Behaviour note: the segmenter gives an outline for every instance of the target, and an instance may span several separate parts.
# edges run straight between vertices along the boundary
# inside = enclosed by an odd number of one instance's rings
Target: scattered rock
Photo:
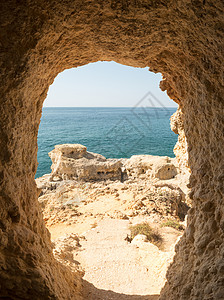
[[[138,244],[143,242],[147,242],[147,238],[146,235],[140,234],[139,234],[135,236],[131,242],[131,244],[133,244],[138,245]]]

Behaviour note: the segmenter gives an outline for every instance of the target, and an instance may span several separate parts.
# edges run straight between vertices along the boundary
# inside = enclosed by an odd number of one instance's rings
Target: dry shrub
[[[162,227],[171,227],[178,230],[184,230],[184,228],[182,224],[180,224],[180,222],[176,220],[170,219],[168,219],[168,220],[162,223],[161,226]]]
[[[159,247],[161,246],[162,242],[162,237],[158,230],[151,227],[147,222],[143,222],[135,225],[130,226],[129,228],[131,232],[131,240],[136,236],[139,234],[142,234],[146,236],[147,240],[148,241],[154,244]]]

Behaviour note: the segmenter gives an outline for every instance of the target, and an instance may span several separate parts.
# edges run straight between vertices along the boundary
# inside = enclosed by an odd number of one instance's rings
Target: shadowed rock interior
[[[179,149],[186,154],[186,144],[188,155],[188,164],[191,170],[190,185],[193,204],[188,216],[188,226],[182,238],[176,247],[176,255],[167,275],[167,282],[160,296],[160,300],[211,299],[224,299],[224,212],[223,203],[224,187],[223,183],[224,141],[224,106],[223,102],[224,84],[223,69],[224,36],[223,1],[175,1],[171,0],[165,1],[127,1],[113,0],[105,2],[100,0],[86,1],[73,0],[45,1],[41,0],[20,2],[12,0],[0,2],[1,18],[1,46],[0,135],[0,183],[1,187],[0,202],[0,255],[1,269],[0,274],[1,296],[10,299],[82,299],[82,285],[80,277],[54,259],[49,234],[45,227],[38,203],[38,192],[34,179],[37,167],[37,137],[43,103],[49,87],[59,73],[66,69],[98,61],[113,61],[135,67],[150,67],[150,71],[163,73],[161,89],[167,92],[170,97],[180,105],[181,113],[176,121],[180,125],[175,127],[181,133],[180,140],[184,143]]]

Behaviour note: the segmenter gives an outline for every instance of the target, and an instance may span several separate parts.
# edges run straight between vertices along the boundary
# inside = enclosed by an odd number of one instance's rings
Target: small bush
[[[141,234],[142,234],[146,236],[148,241],[158,246],[160,246],[162,242],[162,237],[159,232],[150,226],[147,222],[144,222],[142,223],[130,226],[129,228],[131,232],[131,241],[136,235]]]
[[[184,230],[183,224],[182,226],[177,220],[169,219],[160,225],[162,226],[160,227],[171,227],[178,230]]]

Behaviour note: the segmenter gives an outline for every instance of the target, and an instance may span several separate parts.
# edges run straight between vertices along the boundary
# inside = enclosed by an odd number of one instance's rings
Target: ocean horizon
[[[154,155],[174,157],[173,149],[177,141],[178,136],[171,131],[170,126],[170,117],[176,111],[177,107],[43,107],[42,115],[38,135],[38,168],[36,174],[36,178],[51,172],[51,161],[47,153],[53,150],[55,145],[68,143],[75,144],[81,144],[87,147],[87,151],[98,153],[108,158],[129,158],[133,155],[147,154]]]

